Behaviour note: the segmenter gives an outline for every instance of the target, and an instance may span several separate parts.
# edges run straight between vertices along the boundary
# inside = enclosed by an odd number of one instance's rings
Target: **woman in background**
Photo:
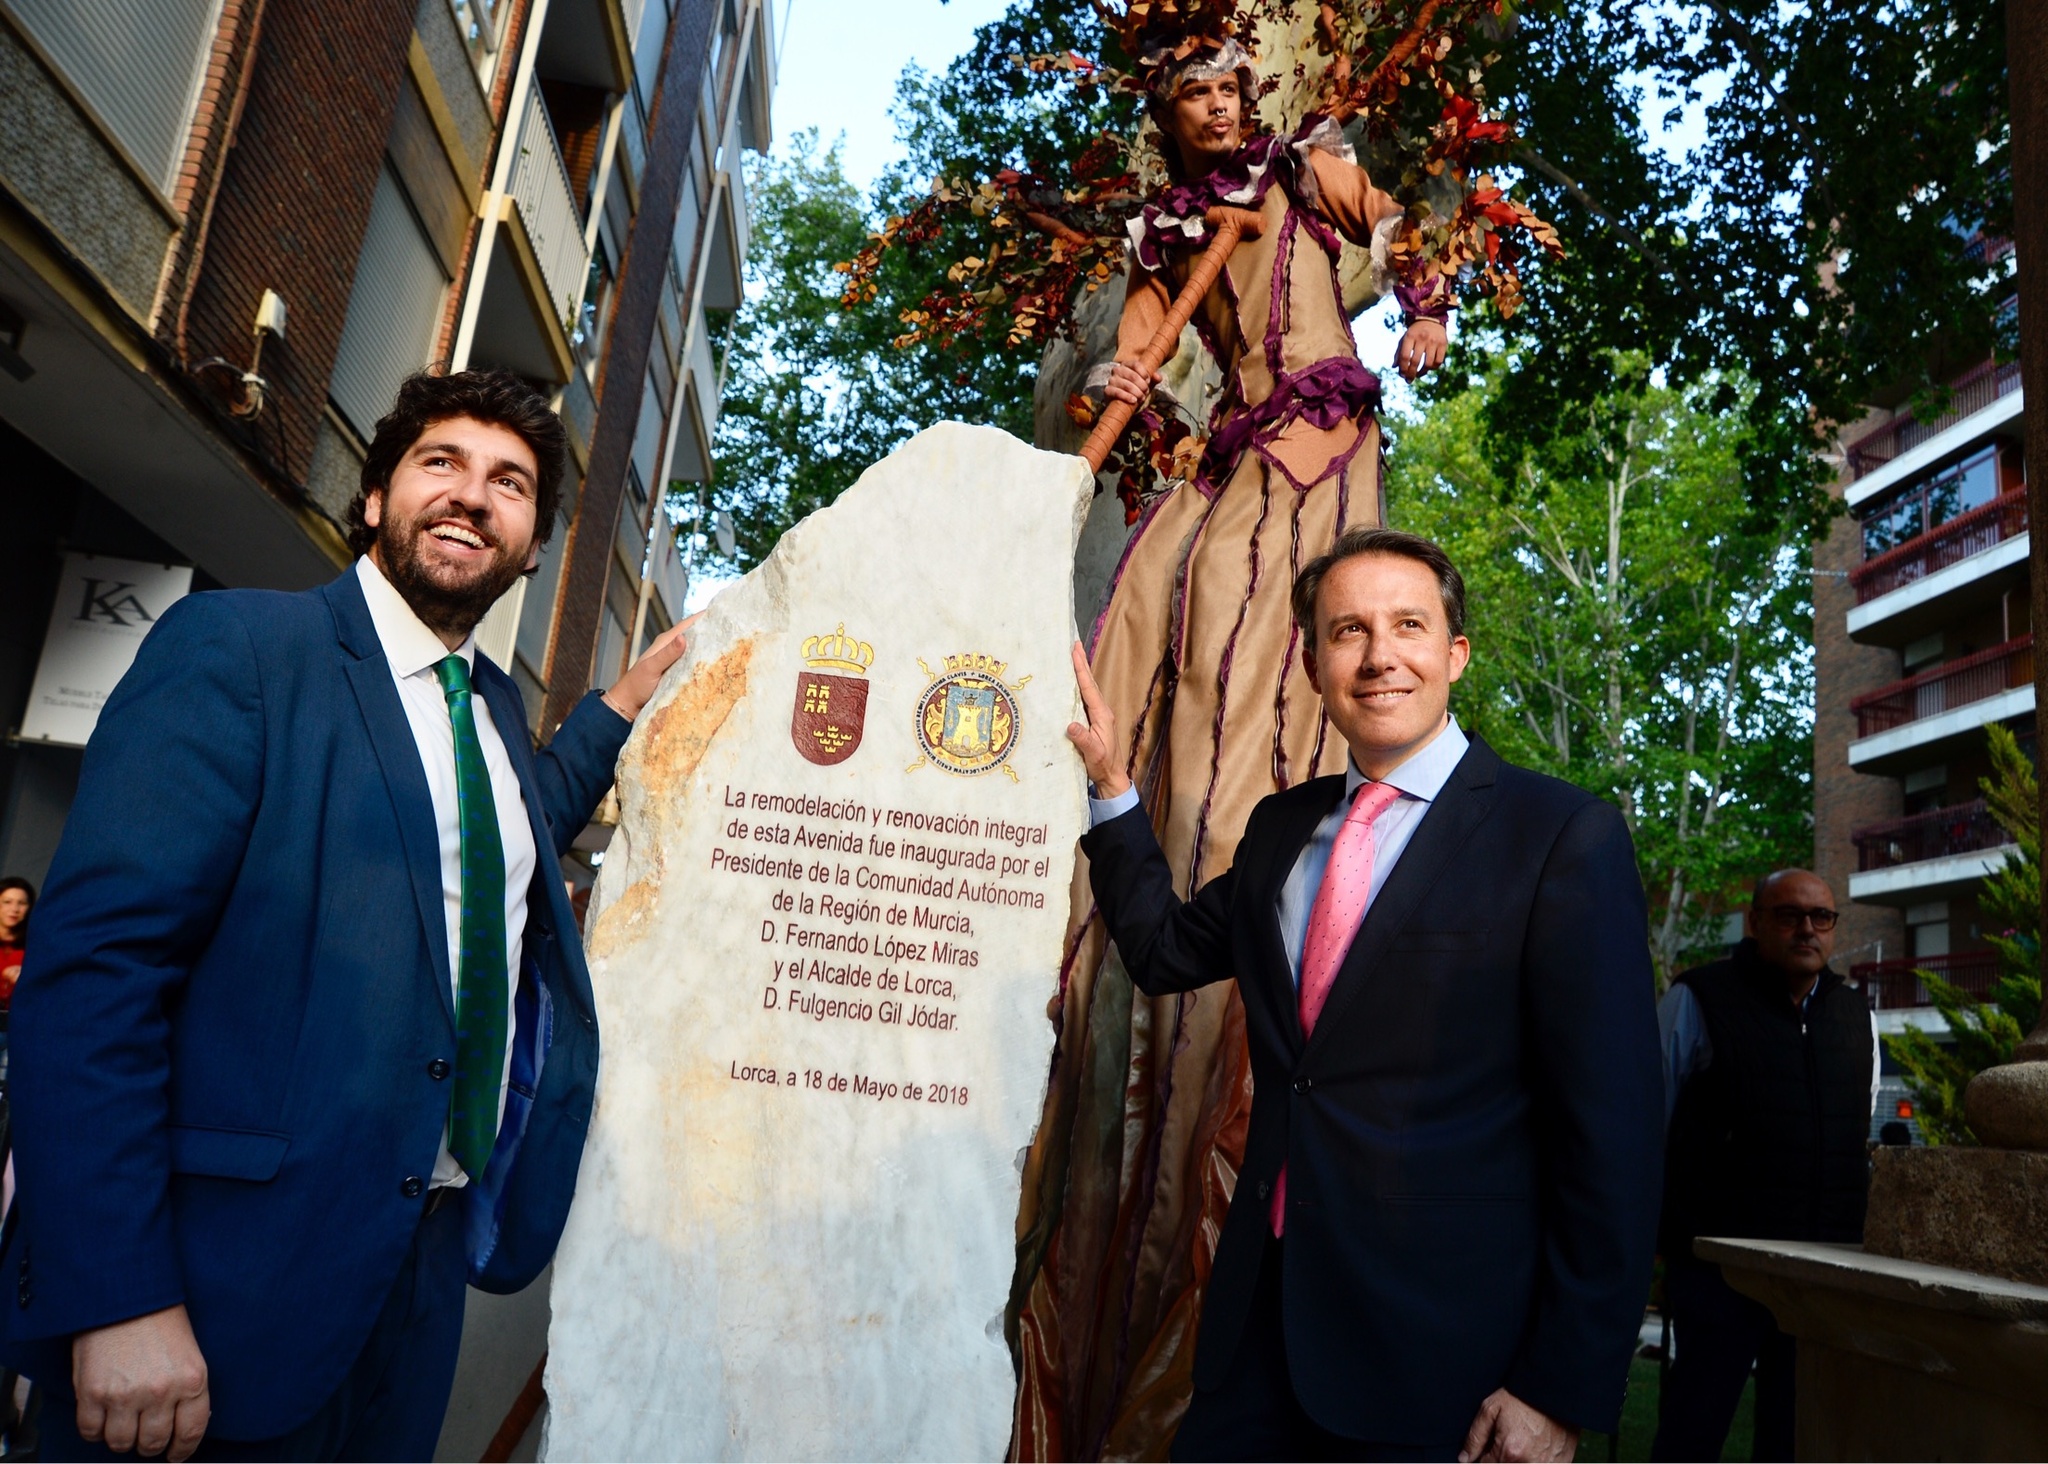
[[[0,879],[0,1051],[4,1051],[5,1015],[9,1008],[25,954],[25,939],[27,922],[36,898],[34,886],[22,877],[10,876]]]

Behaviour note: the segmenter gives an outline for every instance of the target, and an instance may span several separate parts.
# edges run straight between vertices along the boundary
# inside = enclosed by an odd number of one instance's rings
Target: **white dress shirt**
[[[1468,749],[1469,740],[1451,716],[1439,733],[1382,780],[1401,793],[1373,822],[1374,856],[1371,882],[1361,920],[1379,894],[1427,811]],[[1283,940],[1293,979],[1299,985],[1302,953],[1312,909],[1337,836],[1358,790],[1368,781],[1354,763],[1348,763],[1344,796],[1319,824],[1295,862],[1279,896],[1278,911]],[[1092,827],[1139,804],[1135,787],[1113,799],[1090,799]]]
[[[357,574],[421,760],[437,826],[447,941],[455,995],[459,1002],[460,972],[454,968],[454,953],[461,949],[461,849],[453,730],[446,698],[434,666],[452,653],[420,619],[367,556],[357,560]],[[514,996],[520,964],[529,890],[537,865],[537,850],[514,767],[480,690],[473,694],[474,720],[496,803],[505,867],[505,924],[507,963],[507,1047],[498,1096],[501,1120],[509,1081]],[[465,1185],[469,1178],[452,1156],[445,1126],[431,1186]],[[455,651],[473,671],[476,651],[474,633]]]

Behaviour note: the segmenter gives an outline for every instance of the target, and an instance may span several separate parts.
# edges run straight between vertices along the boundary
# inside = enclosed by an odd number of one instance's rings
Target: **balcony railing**
[[[1935,529],[1850,569],[1849,577],[1859,606],[2026,532],[2028,525],[2027,496],[2024,491],[2009,492],[1955,517]]]
[[[1917,973],[1925,970],[1955,985],[1974,1000],[1988,1000],[1997,977],[1998,959],[1995,951],[1984,951],[1859,963],[1851,968],[1849,979],[1863,990],[1873,1010],[1924,1008],[1932,1005],[1929,993]]]
[[[556,321],[566,329],[584,291],[587,256],[584,249],[583,219],[574,199],[569,176],[537,87],[530,93],[518,136],[518,156],[513,168],[511,191],[540,268]]]
[[[1988,361],[1966,373],[1952,384],[1949,410],[1925,422],[1909,414],[1896,417],[1845,447],[1846,463],[1852,478],[1858,478],[1875,470],[1966,417],[1981,410],[2021,387],[2018,362],[1999,363]]]
[[[2012,837],[1991,817],[1983,798],[1971,802],[1859,828],[1851,836],[1858,849],[1858,872],[1869,872],[1960,854],[1990,850],[2012,845]]]
[[[2031,685],[2034,679],[2032,637],[2030,632],[2005,643],[1944,664],[1853,699],[1851,708],[1857,718],[1858,738],[1867,737],[1993,697],[2006,690]]]

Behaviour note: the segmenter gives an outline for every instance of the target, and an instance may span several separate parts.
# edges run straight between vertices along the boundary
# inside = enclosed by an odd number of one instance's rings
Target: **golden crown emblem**
[[[809,637],[801,644],[801,654],[806,664],[816,668],[829,668],[864,676],[874,659],[874,651],[871,645],[847,636],[842,622],[831,635]]]
[[[949,655],[944,659],[945,673],[950,674],[963,671],[980,673],[1001,682],[1007,669],[1007,662],[979,652],[959,655]]]

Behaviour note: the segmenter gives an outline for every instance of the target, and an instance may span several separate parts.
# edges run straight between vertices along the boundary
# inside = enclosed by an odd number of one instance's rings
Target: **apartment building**
[[[1997,971],[1977,901],[1978,882],[2001,862],[2011,839],[1988,817],[1978,781],[1989,772],[1985,727],[1996,722],[2011,728],[2031,755],[2037,734],[2028,571],[2029,529],[2018,365],[1984,362],[1956,376],[1948,411],[1924,421],[1909,410],[1878,411],[1843,440],[1843,468],[1837,489],[1849,510],[1815,554],[1815,827],[1817,868],[1846,903],[1837,941],[1837,958],[1869,994],[1882,1031],[1917,1025],[1943,1030],[1915,971],[1930,970],[1983,997]]]
[[[560,519],[538,574],[518,584],[483,625],[482,647],[519,682],[537,738],[681,611],[685,578],[664,508],[664,484],[706,478],[720,386],[704,315],[737,307],[748,232],[740,155],[768,145],[774,60],[768,0],[430,0],[388,5],[325,5],[306,0],[153,0],[145,7],[86,0],[0,0],[0,496],[12,566],[0,588],[0,871],[41,879],[57,842],[95,709],[146,627],[176,593],[225,585],[301,589],[333,577],[348,561],[343,525],[369,434],[405,374],[433,363],[511,369],[548,394],[568,425],[573,450]]]

